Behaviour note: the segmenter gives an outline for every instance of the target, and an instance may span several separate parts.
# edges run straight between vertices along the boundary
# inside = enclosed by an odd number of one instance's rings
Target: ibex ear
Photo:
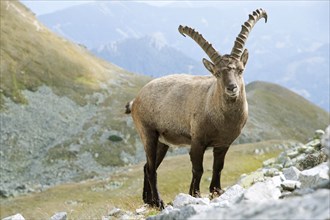
[[[207,70],[213,74],[214,72],[213,73],[214,68],[214,64],[208,60],[204,58],[203,57],[203,61],[202,59],[204,65]]]
[[[248,60],[248,51],[249,50],[245,49],[240,59],[241,61],[242,63],[243,61],[244,68]]]

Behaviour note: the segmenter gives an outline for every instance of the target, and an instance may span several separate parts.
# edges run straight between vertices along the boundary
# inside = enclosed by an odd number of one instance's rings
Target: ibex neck
[[[209,105],[209,109],[212,109],[210,113],[216,118],[219,117],[223,117],[230,118],[236,120],[243,117],[247,117],[247,105],[245,89],[244,84],[241,88],[239,97],[233,98],[232,98],[225,94],[223,90],[219,85],[215,84],[213,88],[212,95],[210,96]]]

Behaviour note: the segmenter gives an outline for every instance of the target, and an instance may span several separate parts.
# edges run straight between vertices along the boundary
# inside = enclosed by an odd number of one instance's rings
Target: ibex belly
[[[168,145],[185,146],[190,145],[191,143],[191,138],[189,135],[183,134],[178,134],[171,132],[165,131],[160,133],[159,140],[160,142],[165,144]]]

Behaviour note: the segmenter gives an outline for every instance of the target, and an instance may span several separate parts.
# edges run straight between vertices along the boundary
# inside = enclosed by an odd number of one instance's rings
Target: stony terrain
[[[172,205],[167,206],[160,215],[154,216],[147,219],[153,220],[176,219],[274,219],[330,219],[330,203],[329,161],[330,149],[330,125],[325,132],[317,130],[313,140],[305,145],[297,145],[282,153],[276,158],[271,159],[264,162],[264,167],[248,175],[243,175],[236,185],[229,187],[224,194],[217,198],[210,201],[208,198],[194,198],[189,195],[183,194],[179,194],[175,199]]]
[[[321,130],[317,130],[313,139],[306,144],[293,144],[291,148],[282,152],[278,157],[265,161],[262,168],[250,174],[243,174],[240,180],[234,185],[225,190],[227,191],[219,197],[212,200],[208,198],[195,198],[183,193],[178,194],[172,203],[165,208],[159,215],[148,217],[149,220],[192,219],[304,219],[330,219],[330,195],[329,168],[330,162],[329,158],[330,152],[330,125],[325,132]],[[114,209],[110,211],[108,216],[103,217],[104,220],[117,219],[144,219],[147,207],[142,207],[135,212],[137,213],[128,212],[118,209]]]
[[[212,200],[206,197],[202,198],[195,198],[183,193],[178,194],[172,203],[167,205],[165,209],[159,214],[154,216],[150,216],[150,208],[146,206],[139,207],[134,213],[116,208],[112,208],[107,215],[102,217],[103,220],[118,219],[148,219],[153,220],[176,219],[275,219],[329,219],[330,215],[330,208],[329,204],[330,198],[329,165],[330,143],[330,125],[325,132],[321,130],[317,130],[314,137],[307,144],[294,143],[277,157],[264,161],[263,167],[250,174],[243,174],[237,183],[227,188],[224,194],[219,197]],[[65,220],[68,214],[64,212],[59,212],[50,218],[53,220]],[[19,214],[5,218],[5,220],[24,219],[23,215]]]

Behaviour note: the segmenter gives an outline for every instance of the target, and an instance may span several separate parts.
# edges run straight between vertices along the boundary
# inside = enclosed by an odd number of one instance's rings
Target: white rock
[[[135,210],[136,213],[138,214],[142,214],[147,212],[148,210],[148,205],[143,205],[143,206]]]
[[[254,183],[259,182],[264,180],[264,175],[262,170],[258,170],[248,175],[242,177],[238,182],[238,184],[245,188],[247,188],[254,184]]]
[[[121,209],[114,207],[116,208],[111,209],[108,214],[110,216],[114,216],[120,213],[121,211]]]
[[[147,218],[149,220],[163,220],[182,219],[187,219],[192,216],[198,213],[201,213],[208,212],[208,210],[212,207],[209,205],[188,205],[178,208],[169,208],[169,210],[165,211],[164,210],[161,214]]]
[[[325,133],[323,130],[319,129],[317,130],[316,130],[314,135],[315,137],[313,138],[318,138],[318,139],[322,138],[322,137]]]
[[[272,177],[271,180],[272,180],[275,187],[280,187],[283,180],[284,179],[286,179],[282,177],[281,172],[280,175]]]
[[[270,166],[274,164],[276,159],[275,158],[271,158],[263,162],[263,166],[266,167]]]
[[[287,180],[298,180],[299,176],[301,172],[295,167],[291,166],[293,167],[286,168],[282,170],[284,171],[282,171],[284,175]]]
[[[189,218],[190,220],[227,219],[238,219],[236,220],[245,219],[303,219],[307,220],[312,219],[330,219],[330,208],[329,204],[330,198],[330,194],[328,189],[323,189],[314,192],[311,194],[303,195],[302,197],[298,197],[280,200],[271,200],[267,202],[262,203],[250,202],[244,202],[228,208],[224,208],[216,207],[205,212],[199,213]]]
[[[57,213],[50,218],[50,220],[66,220],[67,218],[67,213],[65,212],[61,212]]]
[[[310,169],[302,171],[299,176],[299,179],[298,179],[301,183],[301,188],[304,188],[313,187],[323,183],[327,181],[329,181],[329,176],[328,174],[329,168],[326,162],[323,163]]]
[[[263,168],[262,170],[264,174],[264,176],[271,177],[276,176],[280,174],[279,170],[276,168]]]
[[[297,157],[299,154],[299,152],[295,150],[293,151],[291,151],[287,153],[288,157],[292,159],[293,158]]]
[[[199,204],[208,205],[210,202],[211,201],[207,198],[197,198],[193,197],[190,195],[182,193],[178,194],[173,202],[173,207],[176,208],[185,206],[189,204]]]
[[[179,210],[178,211],[180,210],[176,208],[176,209],[173,208],[173,206],[169,205],[167,206],[162,210],[161,214],[168,214],[174,210]]]
[[[322,137],[321,142],[322,146],[326,149],[326,152],[329,158],[328,158],[330,161],[330,125],[326,128],[325,133]]]
[[[315,139],[311,141],[306,144],[308,146],[315,148],[319,147],[321,145],[321,141],[319,139]]]
[[[25,219],[22,215],[18,213],[19,214],[15,214],[15,215],[4,218],[1,220],[25,220]]]
[[[269,180],[265,182],[258,182],[253,185],[245,191],[244,196],[244,200],[259,202],[265,201],[268,200],[277,199],[281,196],[281,192],[279,188],[277,188],[272,180]]]
[[[242,198],[243,194],[244,194],[245,190],[243,187],[237,184],[236,184],[227,189],[221,196],[212,200],[211,201],[211,205],[215,206],[226,207],[232,204],[239,202]]]
[[[285,190],[292,191],[296,189],[301,187],[301,183],[299,181],[291,180],[286,180],[281,183],[281,187]]]

